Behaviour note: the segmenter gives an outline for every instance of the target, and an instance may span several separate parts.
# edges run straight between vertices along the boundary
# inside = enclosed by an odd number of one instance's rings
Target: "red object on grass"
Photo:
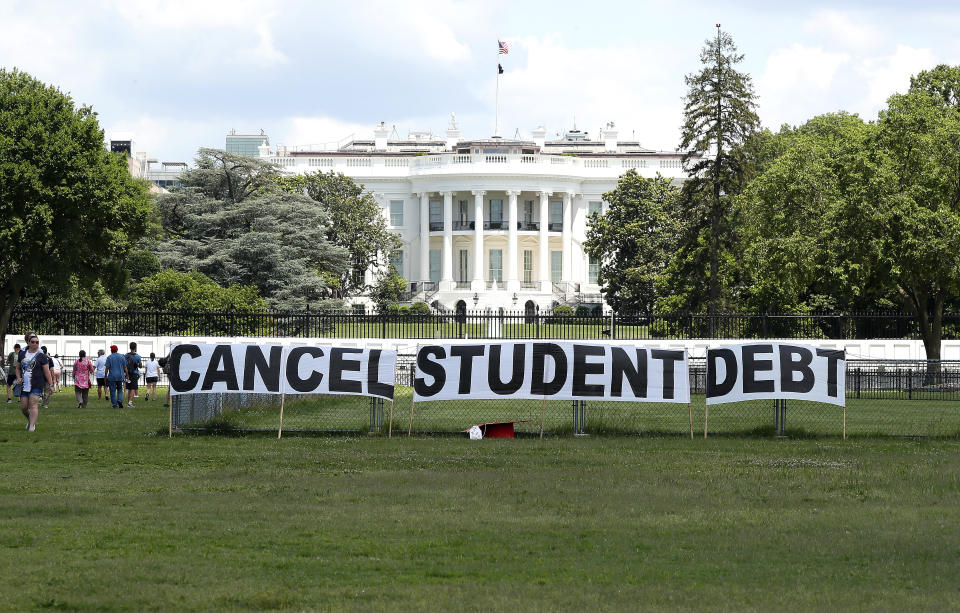
[[[515,438],[515,433],[514,424],[530,420],[519,420],[521,421],[501,422],[493,422],[485,424],[477,424],[481,430],[484,438]],[[469,429],[463,431],[468,433]]]

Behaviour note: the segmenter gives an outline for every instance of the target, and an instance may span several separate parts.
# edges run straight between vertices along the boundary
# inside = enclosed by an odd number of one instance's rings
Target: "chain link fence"
[[[281,403],[283,433],[349,432],[388,435],[462,433],[471,426],[499,422],[513,422],[517,436],[560,435],[705,435],[854,436],[960,436],[960,362],[850,360],[846,369],[846,407],[802,401],[768,400],[705,406],[706,363],[704,359],[690,359],[691,404],[514,399],[413,402],[414,355],[398,355],[394,402],[359,396],[303,395],[225,394],[188,394],[172,396],[172,427],[176,430],[199,430],[216,433],[274,431],[281,429]]]

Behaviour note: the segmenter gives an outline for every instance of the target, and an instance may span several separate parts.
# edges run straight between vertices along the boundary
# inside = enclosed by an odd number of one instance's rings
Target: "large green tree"
[[[349,267],[349,253],[327,240],[332,219],[324,207],[302,193],[283,191],[278,186],[279,168],[262,160],[211,149],[200,149],[196,169],[187,170],[181,177],[183,187],[157,199],[157,207],[166,238],[157,244],[156,253],[165,266],[186,272],[198,270],[221,286],[254,285],[273,308],[298,309],[309,303],[329,298],[331,294],[324,275],[341,276]]]
[[[366,288],[361,280],[363,275],[354,274],[385,262],[391,252],[403,245],[398,235],[388,229],[381,208],[371,195],[350,178],[333,171],[280,177],[278,183],[287,191],[293,193],[305,193],[312,199],[319,203],[330,217],[330,223],[327,230],[327,237],[330,242],[347,250],[350,255],[351,268],[330,279],[330,285],[336,287],[338,297],[349,297],[363,292]]]
[[[859,300],[883,300],[893,296],[914,313],[928,359],[939,360],[944,305],[960,291],[960,112],[945,96],[925,85],[891,97],[875,125],[841,114],[818,118],[802,128],[790,148],[751,183],[741,199],[748,213],[750,256],[745,261],[757,271],[755,293],[765,302],[798,303],[803,295],[825,290],[850,305]]]
[[[657,298],[657,286],[675,249],[679,222],[675,214],[679,188],[661,176],[651,179],[642,178],[635,170],[630,170],[620,177],[616,189],[602,196],[609,206],[605,213],[591,216],[584,246],[589,255],[600,262],[599,279],[606,301],[617,311],[652,311]]]
[[[261,312],[268,307],[266,301],[261,298],[256,286],[238,286],[222,287],[198,271],[186,273],[167,269],[146,277],[138,282],[130,298],[129,306],[136,309],[166,311],[194,311],[198,312],[215,311]]]
[[[40,286],[53,290],[103,283],[115,291],[126,281],[125,258],[146,230],[151,208],[145,184],[130,177],[125,157],[108,152],[104,146],[104,135],[93,110],[86,106],[76,107],[71,97],[21,71],[0,69],[0,242],[6,249],[0,265],[0,343],[10,320],[11,313],[26,290]]]
[[[748,157],[742,147],[760,127],[750,75],[736,70],[743,58],[730,36],[718,28],[717,37],[706,41],[700,57],[702,69],[685,77],[687,87],[680,147],[684,151],[683,165],[690,178],[685,182],[679,203],[684,221],[677,252],[672,262],[668,292],[675,298],[667,303],[670,307],[698,310],[705,305],[711,313],[725,307],[724,294],[732,289],[731,271],[735,270],[734,254],[736,222],[733,218],[732,198],[740,192],[749,175]]]

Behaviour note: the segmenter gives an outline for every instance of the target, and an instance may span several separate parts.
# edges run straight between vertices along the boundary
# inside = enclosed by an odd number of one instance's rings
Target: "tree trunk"
[[[0,352],[5,345],[5,336],[9,326],[13,311],[19,299],[22,289],[22,283],[15,281],[11,281],[8,285],[0,289]]]

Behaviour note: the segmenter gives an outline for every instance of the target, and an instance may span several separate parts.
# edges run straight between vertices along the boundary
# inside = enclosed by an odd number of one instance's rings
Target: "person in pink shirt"
[[[73,376],[75,391],[75,396],[77,403],[77,408],[87,408],[89,390],[91,386],[90,378],[91,374],[95,372],[95,366],[93,362],[87,358],[85,350],[79,350],[79,359],[73,363]]]

